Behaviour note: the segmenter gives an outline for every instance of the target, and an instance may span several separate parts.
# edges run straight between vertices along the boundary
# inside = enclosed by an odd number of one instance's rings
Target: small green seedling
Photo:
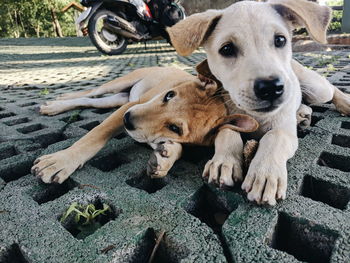
[[[62,216],[60,222],[66,225],[71,225],[71,233],[75,236],[79,239],[83,239],[93,233],[104,224],[103,221],[108,217],[109,217],[112,212],[112,210],[110,206],[106,204],[102,204],[102,209],[97,209],[94,204],[81,205],[74,201]]]
[[[45,89],[41,90],[39,94],[42,96],[45,96],[49,94],[50,92],[48,88],[43,88]]]
[[[334,66],[333,64],[328,64],[327,67],[327,71],[337,71],[337,70]]]
[[[336,62],[337,62],[337,60],[341,57],[339,56],[322,55],[319,55],[317,61],[317,66],[323,67],[325,66],[329,66],[327,65],[332,64]]]
[[[67,122],[69,124],[73,123],[79,120],[79,117],[81,110],[79,110],[74,112],[73,112],[69,118]]]
[[[75,221],[76,223],[80,223],[80,221],[83,217],[86,221],[82,224],[85,225],[93,223],[94,223],[95,218],[100,215],[105,215],[104,213],[107,211],[111,211],[110,205],[104,204],[102,209],[96,209],[94,204],[82,205],[78,204],[77,202],[73,202],[64,214],[61,219],[61,222],[63,222],[67,219],[69,215],[75,212]]]

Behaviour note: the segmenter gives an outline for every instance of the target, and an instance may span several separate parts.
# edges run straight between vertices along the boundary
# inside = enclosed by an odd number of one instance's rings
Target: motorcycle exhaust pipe
[[[131,39],[135,41],[141,41],[142,39],[142,37],[140,35],[129,32],[121,28],[110,24],[111,23],[105,22],[104,25],[105,28],[112,32],[116,34],[118,34],[125,37],[126,38]]]

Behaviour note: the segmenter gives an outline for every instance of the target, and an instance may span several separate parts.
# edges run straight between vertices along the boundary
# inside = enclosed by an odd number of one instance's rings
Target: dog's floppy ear
[[[214,124],[213,126],[205,137],[203,141],[210,142],[212,143],[215,139],[216,136],[220,130],[225,129],[230,129],[234,131],[247,133],[256,131],[258,129],[259,125],[257,121],[253,118],[247,115],[243,114],[232,114],[234,115],[230,115],[219,118]]]
[[[220,88],[222,85],[222,84],[212,73],[209,67],[209,65],[207,59],[203,60],[203,61],[196,65],[196,70],[198,74],[198,76],[201,80],[201,78],[205,79],[206,78],[215,81],[218,85]]]
[[[208,38],[212,31],[213,31],[221,16],[221,12],[217,10],[208,10],[208,11],[192,15],[169,28],[166,29],[170,37],[172,44],[176,50],[180,55],[185,56],[189,55],[200,46],[206,38]]]
[[[211,72],[206,58],[205,60],[201,62],[196,66],[196,70],[198,73],[198,79],[201,81],[205,88],[207,92],[208,96],[214,95],[217,90],[217,89],[222,87],[222,84]]]
[[[275,10],[285,19],[291,24],[293,28],[301,27],[305,27],[313,39],[321,43],[327,43],[326,35],[327,29],[331,19],[331,9],[326,6],[322,6],[316,3],[305,0],[269,0],[268,3],[270,3]]]
[[[217,131],[219,131],[223,129],[229,129],[240,132],[244,132],[248,133],[253,132],[257,130],[259,126],[258,122],[253,118],[247,115],[243,114],[234,114],[226,116],[220,118],[217,122]]]

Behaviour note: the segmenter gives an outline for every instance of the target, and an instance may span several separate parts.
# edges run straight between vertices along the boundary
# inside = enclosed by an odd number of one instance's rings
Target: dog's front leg
[[[242,189],[248,193],[248,199],[251,201],[255,201],[259,204],[266,203],[270,205],[276,205],[276,199],[286,199],[287,181],[287,168],[286,166],[287,160],[293,156],[298,146],[298,140],[296,134],[295,127],[291,127],[291,130],[286,129],[284,126],[280,126],[284,128],[275,128],[266,133],[259,142],[259,146],[256,154],[252,161],[245,179],[242,185]]]
[[[154,151],[151,155],[147,167],[147,174],[152,178],[160,178],[165,177],[176,161],[181,158],[182,152],[182,145],[178,143],[169,141],[164,143],[153,145]]]
[[[132,106],[137,103],[128,103],[117,110],[104,121],[75,143],[68,148],[49,155],[42,156],[35,161],[31,172],[46,183],[50,183],[54,182],[61,183],[65,181],[76,169],[80,168],[100,150],[102,149],[109,139],[122,131],[123,127],[123,117],[125,112]]]
[[[208,178],[208,182],[218,184],[221,188],[228,187],[232,187],[234,184],[234,182],[242,181],[242,168],[243,146],[243,142],[240,133],[229,129],[222,129],[217,135],[215,139],[215,153],[212,159],[208,161],[205,166],[203,174],[203,178]]]

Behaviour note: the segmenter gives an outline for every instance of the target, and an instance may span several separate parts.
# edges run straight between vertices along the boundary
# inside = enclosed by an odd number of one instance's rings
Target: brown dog
[[[38,158],[32,168],[32,172],[46,183],[56,182],[61,183],[67,179],[76,169],[81,167],[103,147],[109,139],[121,132],[125,129],[129,135],[139,142],[147,143],[155,150],[153,159],[148,168],[149,174],[153,177],[161,177],[165,176],[176,160],[180,158],[182,150],[182,144],[208,145],[222,143],[222,139],[228,131],[233,130],[237,132],[254,132],[258,127],[257,121],[247,115],[237,114],[229,115],[222,96],[216,82],[207,78],[200,79],[179,69],[167,67],[169,68],[146,68],[140,69],[108,83],[94,90],[68,94],[56,101],[50,102],[40,108],[42,113],[52,115],[78,107],[97,107],[104,108],[122,106],[98,126],[67,149]],[[231,150],[238,160],[242,161],[243,145],[238,145]],[[222,184],[233,185],[231,173],[227,173],[227,177],[221,176]],[[117,94],[112,96],[96,99],[92,97],[112,92]],[[237,180],[242,180],[242,174],[236,173]]]

